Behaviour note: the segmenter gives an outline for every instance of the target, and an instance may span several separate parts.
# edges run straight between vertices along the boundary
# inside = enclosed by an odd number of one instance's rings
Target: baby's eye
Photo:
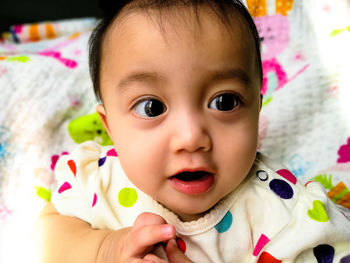
[[[135,112],[139,115],[143,117],[149,118],[153,118],[158,116],[162,114],[166,111],[166,108],[164,104],[160,101],[156,99],[145,99],[138,103],[135,107]]]
[[[233,93],[224,93],[215,97],[209,104],[209,108],[221,111],[228,111],[232,110],[237,107],[240,103],[241,101],[239,97]]]

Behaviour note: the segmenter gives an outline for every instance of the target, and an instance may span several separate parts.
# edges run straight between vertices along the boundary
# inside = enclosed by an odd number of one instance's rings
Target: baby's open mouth
[[[194,181],[205,180],[209,175],[210,177],[211,173],[204,171],[197,171],[193,172],[185,171],[187,172],[182,172],[177,174],[172,177],[175,178],[179,180],[187,182]]]
[[[211,188],[214,183],[214,174],[211,173],[206,171],[185,171],[176,174],[170,178],[171,181],[173,186],[176,190],[186,194],[194,195],[203,194],[205,193]]]

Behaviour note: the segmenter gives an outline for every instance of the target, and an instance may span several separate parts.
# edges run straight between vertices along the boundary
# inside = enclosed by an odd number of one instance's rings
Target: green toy
[[[68,131],[73,140],[77,143],[80,143],[91,140],[95,141],[103,146],[113,145],[113,143],[105,129],[97,113],[92,114],[80,117],[70,122],[68,126]]]
[[[332,179],[333,175],[331,174],[320,174],[315,177],[311,179],[322,184],[325,189],[330,190],[334,188],[333,184],[332,183]]]

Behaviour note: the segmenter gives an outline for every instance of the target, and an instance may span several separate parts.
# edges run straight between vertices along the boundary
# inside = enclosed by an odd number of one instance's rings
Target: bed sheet
[[[90,33],[97,20],[93,18],[14,26],[9,33],[4,35],[0,45],[0,201],[0,262],[32,262],[33,252],[32,241],[36,234],[32,227],[37,215],[45,203],[50,200],[51,192],[55,185],[53,170],[58,157],[71,151],[79,142],[92,139],[104,144],[111,143],[106,133],[99,133],[101,124],[94,112],[96,103],[88,70],[87,44]],[[259,150],[283,163],[299,178],[305,182],[315,180],[323,184],[329,196],[335,203],[350,208],[350,31],[350,3],[346,0],[247,0],[246,4],[253,15],[262,38],[262,52],[264,75],[262,91],[264,96],[260,122]]]

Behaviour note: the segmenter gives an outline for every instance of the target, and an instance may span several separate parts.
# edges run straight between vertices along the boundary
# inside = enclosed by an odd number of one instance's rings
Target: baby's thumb
[[[166,252],[169,263],[193,263],[192,261],[188,259],[185,255],[179,248],[175,239],[170,239],[166,247]]]
[[[134,223],[134,229],[137,229],[142,226],[153,225],[159,225],[166,224],[166,223],[165,219],[160,216],[153,213],[145,212],[143,213],[141,213],[136,219]]]

